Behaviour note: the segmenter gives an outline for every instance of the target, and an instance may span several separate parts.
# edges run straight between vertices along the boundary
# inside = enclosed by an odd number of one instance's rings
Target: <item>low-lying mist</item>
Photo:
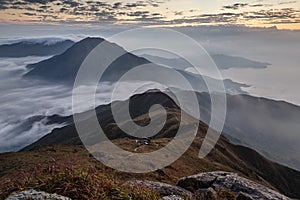
[[[32,63],[38,62],[49,57],[26,57],[24,58],[3,58],[0,62],[0,92],[1,90],[0,103],[0,152],[11,151],[15,151],[35,141],[50,132],[55,128],[63,127],[65,124],[54,123],[49,123],[48,117],[55,115],[67,116],[72,115],[72,87],[61,84],[62,85],[27,79],[23,79],[22,76],[27,70],[25,65]],[[86,94],[92,91],[90,86],[82,86],[84,93],[80,94],[80,110],[85,111],[99,105],[110,103],[110,99],[114,84],[108,83],[102,83],[97,92],[95,99],[88,99]],[[119,100],[123,100],[130,97],[128,89],[140,83],[134,82],[130,82],[120,84],[120,88],[121,94],[118,94]],[[148,83],[143,83],[137,92],[143,92],[154,87],[162,90],[165,88],[150,82]]]

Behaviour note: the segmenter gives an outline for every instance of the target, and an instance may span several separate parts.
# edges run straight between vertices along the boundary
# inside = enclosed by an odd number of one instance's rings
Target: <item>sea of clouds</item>
[[[186,30],[182,29],[180,31],[189,35],[202,44],[209,52],[218,53],[223,53],[228,55],[241,56],[255,60],[271,63],[273,65],[265,69],[236,69],[222,70],[221,72],[224,78],[228,78],[238,82],[252,85],[244,90],[253,95],[283,100],[300,105],[299,84],[299,78],[300,70],[299,66],[300,34],[297,32],[266,32],[262,31],[251,33],[242,33],[210,34],[201,32],[201,30],[191,29]],[[55,129],[65,124],[53,124],[49,125],[46,118],[40,118],[36,120],[31,119],[35,116],[50,116],[55,114],[67,116],[72,114],[72,88],[64,85],[48,84],[22,78],[22,75],[27,72],[26,65],[31,63],[35,63],[50,57],[27,57],[23,58],[0,58],[0,123],[0,152],[9,151],[15,151],[35,141]],[[65,36],[44,37],[38,36],[35,40],[29,37],[21,37],[17,35],[7,38],[0,38],[0,44],[5,44],[20,41],[26,41],[39,43],[50,44],[66,39],[77,41],[85,37],[88,33],[84,35],[76,34],[65,34]],[[105,104],[109,103],[114,84],[102,85],[101,92],[97,93],[95,104],[93,104],[94,99],[86,99],[84,94],[82,94],[82,111],[92,108],[95,105]],[[125,99],[132,95],[127,93],[127,89],[138,83],[123,83],[124,93],[121,97]],[[160,87],[152,83],[144,83],[139,92]],[[89,89],[87,86],[86,90],[88,93]]]
[[[1,58],[0,63],[0,125],[0,152],[11,151],[16,151],[49,133],[55,128],[63,127],[66,124],[48,124],[47,116],[57,115],[66,116],[72,115],[72,87],[61,84],[45,83],[40,81],[22,78],[22,75],[27,72],[26,65],[38,62],[50,57],[26,57],[22,58]],[[87,94],[93,92],[90,86],[84,86],[83,93],[75,97],[80,99],[80,105],[76,105],[82,112],[94,108],[99,105],[111,103],[111,95],[114,88],[114,84],[108,83],[103,83],[97,90],[95,98],[89,98]],[[129,91],[137,85],[141,85],[135,93],[141,93],[149,89],[156,88],[164,90],[164,87],[158,85],[150,82],[146,83],[129,82],[125,82],[119,85],[119,90],[123,93],[119,93],[117,100],[124,100],[132,95]]]

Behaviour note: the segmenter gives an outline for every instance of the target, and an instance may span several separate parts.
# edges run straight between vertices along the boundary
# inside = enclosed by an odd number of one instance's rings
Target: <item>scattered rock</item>
[[[163,200],[185,200],[183,198],[177,195],[168,195],[170,196],[166,196],[161,199]]]
[[[159,169],[155,171],[158,175],[162,176],[166,176],[166,173],[163,171],[165,170]]]
[[[187,177],[182,178],[177,182],[177,186],[184,188],[192,192],[194,192],[199,189],[203,189],[211,187],[214,182],[216,179],[217,177],[215,176],[217,175],[205,173],[207,174],[199,174]]]
[[[34,190],[29,190],[25,191],[19,192],[14,193],[5,200],[9,200],[44,200],[72,200],[69,198],[65,197],[55,194],[50,194],[43,192],[38,192]]]
[[[206,188],[208,189],[201,189],[197,190],[194,194],[194,198],[197,200],[217,200],[218,198],[217,199],[217,194],[215,190],[211,188]]]
[[[233,192],[237,195],[242,195],[238,198],[241,198],[250,197],[254,200],[259,199],[286,200],[291,199],[273,190],[261,185],[247,179],[239,176],[235,173],[226,172],[222,171],[216,171],[214,172],[202,173],[180,179],[177,183],[177,186],[181,187],[190,191],[195,192],[200,189],[204,189],[213,188],[215,191],[226,190]],[[239,193],[242,192],[243,194]]]
[[[163,183],[150,181],[144,181],[134,180],[132,181],[128,181],[124,184],[127,184],[137,186],[143,186],[147,188],[151,189],[157,192],[162,196],[176,195],[184,197],[191,197],[192,195],[192,193],[182,188]]]

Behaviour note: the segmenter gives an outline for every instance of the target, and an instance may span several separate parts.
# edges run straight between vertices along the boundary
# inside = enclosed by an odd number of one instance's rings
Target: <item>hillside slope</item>
[[[146,59],[132,54],[116,44],[112,43],[106,41],[105,49],[101,48],[96,50],[99,55],[94,62],[98,64],[95,69],[89,69],[91,74],[96,73],[101,69],[104,68],[103,63],[113,55],[122,54],[119,58],[115,59],[106,69],[102,76],[100,81],[116,82],[128,71],[140,65],[149,64],[145,70],[150,70],[148,71],[144,71],[144,74],[140,74],[131,78],[130,80],[147,81],[154,81],[152,80],[147,80],[152,76],[147,76],[155,71],[156,73],[157,80],[167,80],[171,83],[174,83],[173,75],[180,73],[188,80],[195,90],[200,91],[208,91],[206,83],[201,75],[188,72],[184,70],[175,70],[152,63]],[[60,54],[46,60],[36,63],[27,65],[27,67],[30,71],[23,76],[26,78],[30,78],[57,83],[72,84],[74,83],[77,73],[82,63],[92,50],[105,40],[101,38],[92,38],[88,37],[74,44],[71,48]],[[242,89],[242,87],[248,87],[248,85],[235,82],[228,80],[224,80],[224,84],[227,92],[238,93],[245,93]],[[210,82],[212,85],[220,83],[215,78],[206,77],[206,80]],[[84,81],[90,82],[90,77]]]
[[[248,178],[277,189],[281,192],[288,196],[300,198],[300,191],[297,189],[300,184],[300,173],[297,171],[268,160],[252,149],[238,145],[232,144],[229,140],[222,136],[213,150],[205,159],[198,159],[198,152],[208,127],[203,122],[199,122],[198,136],[188,151],[178,160],[164,170],[167,175],[167,181],[172,181],[173,177],[177,178],[205,171],[220,170],[237,172]],[[166,124],[162,130],[154,137],[151,145],[138,147],[138,152],[148,152],[164,146],[172,139],[176,133],[179,125],[178,119],[181,117],[181,112],[175,102],[162,93],[153,91],[142,94],[133,96],[130,101],[130,111],[131,115],[137,124],[146,125],[149,121],[148,109],[154,104],[159,103],[165,107],[168,115]],[[129,136],[120,130],[115,123],[111,115],[110,105],[97,107],[97,112],[99,121],[109,139],[113,140],[114,143],[129,151],[136,151],[137,145],[134,138]],[[37,151],[42,147],[46,145],[80,145],[81,143],[73,123],[63,128],[55,130],[31,145],[23,149],[25,152],[19,153],[25,155]],[[124,109],[123,102],[113,102],[113,105],[118,109]],[[93,137],[94,145],[106,145],[104,141],[100,141]],[[88,126],[88,112],[83,114],[85,117],[83,121]],[[188,121],[184,121],[183,126],[189,126]],[[88,131],[93,132],[93,130]]]

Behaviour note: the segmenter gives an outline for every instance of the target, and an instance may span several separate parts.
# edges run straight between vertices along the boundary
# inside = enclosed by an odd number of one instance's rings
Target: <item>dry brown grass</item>
[[[269,187],[275,186],[277,182],[273,181],[272,177],[279,178],[283,177],[283,180],[294,180],[280,174],[272,173],[264,178],[265,170],[261,168],[253,166],[251,160],[246,156],[241,159],[240,154],[242,148],[247,155],[253,151],[230,144],[224,137],[221,137],[218,143],[214,149],[205,159],[198,159],[198,152],[202,142],[203,134],[199,134],[189,149],[181,158],[170,165],[162,169],[164,173],[153,172],[145,174],[133,174],[120,172],[104,166],[102,163],[94,159],[83,146],[77,145],[64,145],[46,146],[32,151],[24,152],[0,154],[0,199],[2,199],[12,192],[27,189],[33,189],[42,190],[46,192],[53,192],[71,197],[75,199],[100,199],[93,197],[103,195],[112,198],[116,198],[149,199],[156,198],[156,194],[143,188],[128,188],[121,185],[128,180],[149,180],[175,184],[179,178],[203,172],[221,170],[233,172]],[[171,140],[167,138],[152,140],[151,145],[143,146],[139,147],[137,153],[150,152],[162,147]],[[129,151],[133,151],[137,146],[135,140],[129,139],[118,139],[113,141],[118,146]],[[277,169],[288,170],[261,157],[255,154],[255,160],[259,160],[264,163],[265,169]],[[273,182],[268,182],[267,178]]]
[[[133,199],[146,200],[159,199],[159,195],[153,191],[142,187],[135,187],[127,185],[123,185],[123,183],[117,179],[102,172],[94,167],[90,166],[81,167],[73,165],[67,166],[58,164],[54,164],[46,167],[41,165],[36,166],[29,171],[21,171],[18,176],[2,179],[0,183],[0,199],[4,199],[12,193],[14,192],[32,189],[39,191],[44,191],[50,193],[54,193],[75,199],[85,200],[106,199]]]

